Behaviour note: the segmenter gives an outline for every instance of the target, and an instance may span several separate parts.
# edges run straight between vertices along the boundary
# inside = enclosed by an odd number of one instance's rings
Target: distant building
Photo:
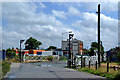
[[[73,39],[70,41],[70,49],[74,56],[75,55],[77,54],[78,55],[83,55],[83,42],[81,40]],[[64,55],[69,53],[69,41],[68,40],[66,41],[62,41],[62,50]]]

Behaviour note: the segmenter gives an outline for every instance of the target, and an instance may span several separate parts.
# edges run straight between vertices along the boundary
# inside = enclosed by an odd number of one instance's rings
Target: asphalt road
[[[85,79],[90,78],[94,79],[96,78],[100,78],[105,79],[102,77],[98,76],[84,72],[80,72],[72,69],[66,68],[63,67],[67,64],[66,63],[65,61],[61,61],[57,62],[47,62],[31,63],[20,63],[22,64],[16,63],[18,64],[14,63],[11,65],[11,68],[10,73],[9,71],[5,77],[6,78],[87,78]]]

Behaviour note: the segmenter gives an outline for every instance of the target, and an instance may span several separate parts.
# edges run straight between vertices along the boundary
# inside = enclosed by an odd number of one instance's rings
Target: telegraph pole
[[[98,65],[100,68],[100,4],[98,4],[98,12],[95,13],[98,13]]]

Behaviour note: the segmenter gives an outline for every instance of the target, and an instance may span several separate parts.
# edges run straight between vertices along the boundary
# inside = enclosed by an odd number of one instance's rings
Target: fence
[[[92,64],[94,65],[96,62],[97,61],[98,63],[98,56],[90,56],[92,57],[88,56],[82,56],[83,58],[82,61],[83,63],[85,59],[85,65],[89,65],[89,60],[91,63]],[[77,66],[81,65],[81,56],[78,56],[77,56],[76,60],[76,64]]]
[[[102,72],[109,72],[111,74],[115,73],[113,74],[115,74],[120,72],[119,68],[120,70],[120,66],[118,65],[113,65],[115,64],[111,65],[113,64],[108,62],[106,63],[101,63],[101,66],[98,67],[98,56],[77,56],[76,59],[76,67],[79,68],[82,67],[80,68],[84,67],[88,67],[89,68],[98,70]],[[80,66],[81,67],[79,67],[79,66]]]

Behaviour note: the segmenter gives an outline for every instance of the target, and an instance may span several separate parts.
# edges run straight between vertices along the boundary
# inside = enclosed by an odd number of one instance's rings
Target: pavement
[[[80,78],[89,79],[87,78],[91,79],[95,79],[97,78],[104,79],[106,78],[95,75],[85,72],[80,72],[72,69],[66,68],[63,67],[65,66],[67,62],[63,61],[57,61],[59,62],[55,61],[57,62],[46,62],[30,63],[12,63],[11,66],[10,73],[9,71],[5,77],[6,78]]]

